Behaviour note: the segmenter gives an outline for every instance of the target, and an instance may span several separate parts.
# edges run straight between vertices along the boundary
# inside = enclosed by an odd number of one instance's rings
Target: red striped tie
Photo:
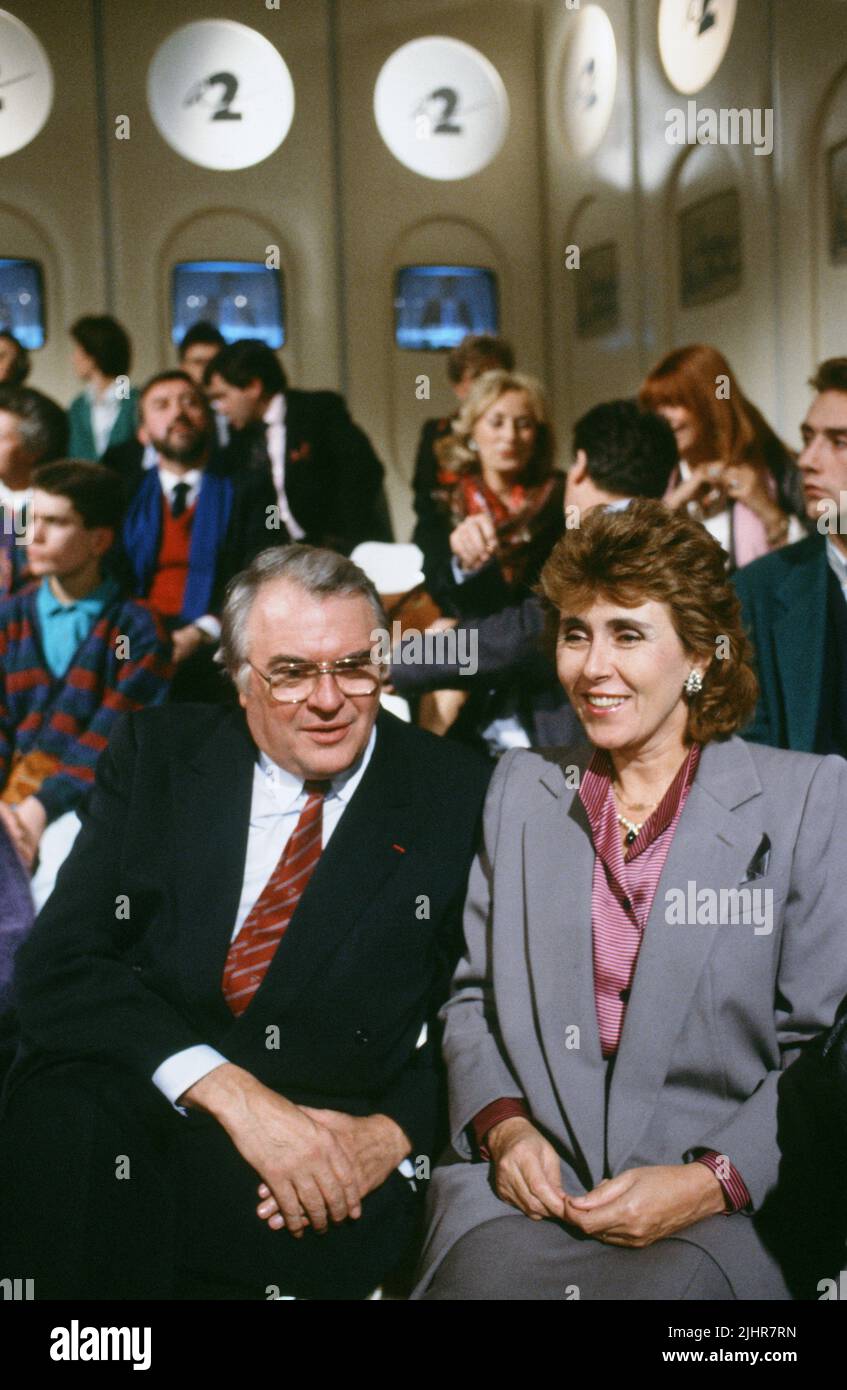
[[[234,1015],[239,1016],[244,1012],[258,989],[320,857],[322,845],[322,807],[330,782],[306,781],[304,787],[308,795],[296,827],[281,855],[278,863],[228,951],[223,974],[222,988],[227,1004]]]

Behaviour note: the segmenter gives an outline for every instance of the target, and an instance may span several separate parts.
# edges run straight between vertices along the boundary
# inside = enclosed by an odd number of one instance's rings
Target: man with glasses
[[[460,914],[488,773],[483,760],[396,720],[378,707],[384,671],[372,657],[386,619],[369,580],[337,553],[295,545],[263,552],[230,586],[223,615],[220,659],[236,685],[240,708],[176,705],[124,720],[100,760],[96,786],[78,840],[55,892],[19,956],[17,981],[23,1042],[11,1074],[0,1129],[0,1263],[36,1279],[36,1298],[365,1297],[405,1254],[439,1142],[442,1096],[434,1021],[460,947]]]

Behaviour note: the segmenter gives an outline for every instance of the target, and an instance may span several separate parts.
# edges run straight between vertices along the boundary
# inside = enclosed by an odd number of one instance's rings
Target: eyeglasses
[[[368,651],[334,662],[310,663],[292,663],[279,668],[269,675],[260,670],[250,662],[247,663],[267,684],[271,698],[277,703],[288,704],[298,704],[310,698],[324,674],[331,675],[343,695],[350,697],[373,695],[380,686],[379,665],[372,661]]]

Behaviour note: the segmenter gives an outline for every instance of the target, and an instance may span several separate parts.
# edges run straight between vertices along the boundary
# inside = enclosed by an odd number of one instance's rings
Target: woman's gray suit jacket
[[[593,983],[591,904],[594,849],[577,787],[592,750],[514,751],[501,759],[486,800],[484,845],[472,869],[465,916],[466,947],[444,1015],[452,1143],[459,1158],[433,1170],[429,1227],[417,1297],[460,1236],[495,1217],[529,1220],[493,1193],[487,1163],[472,1162],[466,1128],[478,1111],[500,1096],[522,1096],[561,1157],[564,1190],[581,1195],[606,1177],[643,1165],[683,1163],[702,1147],[726,1154],[741,1174],[752,1198],[753,1215],[715,1215],[680,1233],[713,1255],[739,1298],[787,1297],[780,1269],[765,1247],[756,1217],[778,1177],[777,1086],[781,1072],[820,1031],[828,1027],[847,988],[847,762],[753,745],[735,737],[706,746],[674,836],[646,925],[607,1101]]]

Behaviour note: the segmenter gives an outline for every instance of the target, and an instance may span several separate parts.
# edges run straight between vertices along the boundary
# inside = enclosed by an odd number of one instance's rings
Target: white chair
[[[363,542],[353,550],[350,557],[366,574],[381,595],[398,595],[406,593],[425,581],[422,568],[423,554],[419,547],[410,543]]]

